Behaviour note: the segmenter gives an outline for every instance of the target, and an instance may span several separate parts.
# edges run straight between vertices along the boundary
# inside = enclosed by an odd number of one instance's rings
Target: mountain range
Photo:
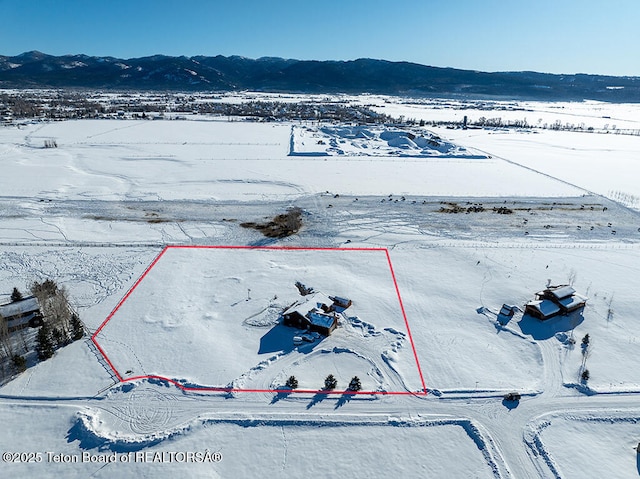
[[[586,99],[616,102],[640,102],[640,77],[621,77],[585,74],[570,74],[564,75],[529,72],[500,72],[494,73],[427,66],[414,63],[367,59],[348,61],[308,61],[268,57],[253,59],[237,56],[209,56],[177,57],[161,55],[126,59],[80,55],[54,56],[35,51],[13,56],[0,56],[0,88],[78,88],[132,90],[211,91],[259,91],[313,93],[370,93],[400,95],[445,96],[554,100],[581,100]]]

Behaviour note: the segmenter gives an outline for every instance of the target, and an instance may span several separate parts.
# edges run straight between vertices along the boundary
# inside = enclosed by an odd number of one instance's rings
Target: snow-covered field
[[[321,469],[330,477],[560,477],[636,477],[640,381],[637,278],[640,272],[639,136],[604,134],[604,121],[629,130],[637,127],[634,105],[521,103],[508,108],[497,102],[482,108],[442,100],[427,102],[368,96],[353,99],[392,115],[438,121],[474,114],[490,117],[527,114],[528,123],[554,123],[558,114],[599,130],[592,133],[542,130],[464,130],[411,128],[410,135],[399,134],[399,127],[356,129],[353,125],[234,122],[211,119],[178,121],[84,120],[0,128],[0,157],[4,179],[0,206],[0,291],[27,290],[33,281],[53,278],[65,286],[91,334],[116,310],[96,336],[117,374],[88,339],[73,343],[38,365],[31,353],[28,369],[0,387],[1,451],[43,453],[42,462],[21,463],[27,456],[10,456],[0,469],[13,477],[255,477],[304,477]],[[274,324],[282,310],[298,298],[295,281],[354,301],[338,329],[328,338],[304,345],[293,345],[295,330]],[[498,324],[497,313],[504,302],[522,307],[548,284],[569,284],[590,299],[581,314],[539,322],[518,312],[506,325]],[[264,221],[292,206],[303,208],[303,226],[297,234],[283,239],[267,238],[239,223]],[[335,374],[341,391],[353,375],[361,377],[363,390],[389,394],[273,393],[292,374],[299,379],[300,389],[319,390],[327,373]],[[160,452],[220,453],[207,462],[141,460]],[[186,386],[233,387],[234,394],[184,390],[162,379],[136,379],[119,384],[116,377],[163,376]],[[168,248],[140,283],[136,283],[167,245],[270,246],[278,249]],[[97,461],[115,453],[117,463],[55,462],[55,453],[81,459],[83,453]],[[523,394],[517,403],[502,400],[510,390]],[[59,148],[43,148],[46,139],[55,139]],[[586,383],[578,375],[585,366],[591,373]],[[579,342],[588,333],[591,341],[585,350]],[[422,374],[429,395],[411,394],[422,390]]]
[[[613,473],[618,478],[636,478],[640,472],[640,459],[637,452],[638,442],[638,422],[640,418],[637,410],[615,411],[588,411],[572,414],[555,414],[542,416],[528,428],[524,436],[538,454],[536,460],[538,468],[553,477],[608,477]]]
[[[3,450],[42,451],[42,463],[4,464],[2,469],[19,477],[97,477],[191,477],[200,478],[261,477],[267,474],[277,477],[305,477],[310,470],[327,468],[327,476],[378,477],[399,474],[405,477],[427,476],[493,478],[496,465],[490,454],[478,448],[485,441],[480,432],[465,420],[434,420],[427,417],[404,421],[400,419],[348,416],[337,419],[298,415],[260,419],[237,417],[219,418],[203,409],[188,410],[192,414],[200,414],[200,419],[189,424],[166,443],[151,439],[142,446],[131,446],[116,438],[101,436],[99,425],[96,432],[86,429],[91,420],[109,422],[109,417],[115,417],[107,408],[83,408],[79,414],[74,404],[51,405],[37,404],[3,404],[0,408],[0,417],[4,424],[18,422],[23,424],[20,446],[16,446],[9,435],[0,436],[0,446]],[[150,407],[153,391],[147,388],[136,398],[144,403],[128,399],[123,413]],[[187,461],[189,452],[200,454],[201,461]],[[144,425],[138,424],[137,435],[143,435]],[[156,419],[148,427],[157,427],[163,422]],[[44,452],[42,440],[43,435],[48,438]],[[55,459],[79,462],[56,463]],[[181,408],[179,401],[171,410]],[[60,430],[69,432],[65,435],[58,434]],[[216,462],[216,453],[223,459]]]
[[[300,390],[318,390],[329,373],[338,379],[338,390],[344,390],[353,376],[361,377],[363,391],[382,392],[421,391],[423,386],[387,258],[384,250],[309,250],[169,248],[95,337],[114,366],[123,377],[146,375],[163,376],[192,387],[230,387],[241,390],[273,390],[283,386],[290,374],[297,376]],[[296,347],[292,338],[304,332],[278,323],[279,314],[301,298],[294,284],[298,281],[326,294],[349,298],[354,304],[343,313],[336,332]],[[168,339],[184,352],[184,358],[178,363],[163,350]]]
[[[292,131],[290,124],[207,121],[134,121],[87,120],[44,124],[0,130],[0,155],[13,166],[6,176],[6,196],[47,200],[157,200],[242,201],[291,200],[328,190],[352,195],[377,195],[390,193],[435,196],[494,196],[498,187],[502,195],[538,196],[541,190],[548,196],[577,195],[580,190],[540,175],[531,174],[504,161],[459,153],[452,158],[380,156],[315,156],[301,157],[289,155]],[[44,139],[55,138],[59,148],[43,149]],[[46,203],[33,208],[46,208]]]
[[[635,174],[640,164],[640,160],[637,155],[637,146],[640,141],[640,136],[557,132],[553,131],[544,131],[533,133],[517,133],[510,131],[464,130],[439,130],[442,134],[464,145],[471,145],[485,151],[489,148],[496,157],[504,158],[531,169],[548,174],[601,195],[606,196],[636,209],[640,209],[640,188]]]

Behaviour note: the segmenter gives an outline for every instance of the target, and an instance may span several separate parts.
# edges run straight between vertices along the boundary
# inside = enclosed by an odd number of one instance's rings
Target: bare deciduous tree
[[[71,327],[70,323],[71,317],[74,313],[70,305],[67,292],[65,288],[57,285],[54,281],[48,279],[41,283],[36,282],[32,285],[31,292],[37,299],[40,305],[44,321],[48,323],[52,330],[59,330],[67,338],[71,336]]]
[[[8,328],[8,324],[4,317],[0,316],[0,351],[2,354],[2,358],[8,358],[14,355],[13,345],[10,339]]]

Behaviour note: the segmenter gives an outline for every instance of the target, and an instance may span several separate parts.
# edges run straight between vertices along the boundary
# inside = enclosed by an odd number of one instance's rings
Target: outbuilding
[[[518,307],[514,305],[503,304],[497,316],[498,321],[503,325],[507,324],[514,316],[516,311],[521,311]]]

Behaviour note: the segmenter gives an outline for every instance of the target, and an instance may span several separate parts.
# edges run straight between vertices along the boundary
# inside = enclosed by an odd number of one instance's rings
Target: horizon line
[[[31,54],[38,54],[56,58],[69,57],[110,58],[117,60],[133,60],[156,57],[177,58],[182,58],[193,59],[198,57],[213,58],[217,57],[230,58],[239,58],[254,61],[261,61],[270,59],[299,62],[336,63],[349,63],[366,60],[373,61],[400,64],[411,64],[435,69],[465,71],[470,72],[493,74],[526,73],[530,73],[554,76],[575,76],[582,75],[600,77],[631,79],[640,79],[640,75],[620,75],[597,73],[577,72],[569,73],[565,72],[561,73],[555,73],[524,69],[522,70],[496,70],[492,71],[469,68],[465,68],[446,66],[438,66],[407,60],[390,60],[382,58],[360,57],[353,59],[343,60],[331,59],[327,60],[309,59],[289,58],[277,56],[271,56],[251,57],[237,54],[229,55],[218,54],[212,55],[201,54],[193,55],[171,55],[163,53],[156,53],[147,55],[124,57],[109,55],[92,55],[84,53],[69,53],[57,55],[48,53],[38,50],[28,50],[15,55],[0,54],[0,57],[13,58],[24,56]]]

